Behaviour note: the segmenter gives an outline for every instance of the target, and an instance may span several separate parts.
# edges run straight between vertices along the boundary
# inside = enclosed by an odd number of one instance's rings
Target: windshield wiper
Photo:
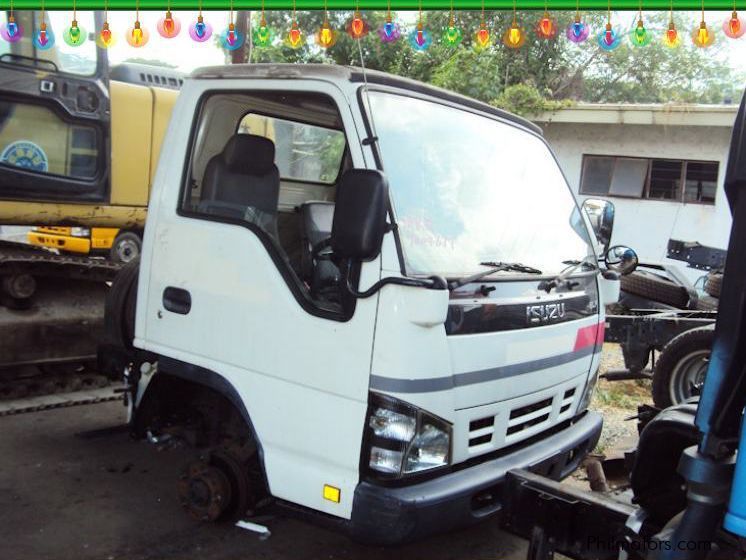
[[[552,279],[543,281],[539,284],[538,288],[544,290],[548,293],[552,290],[565,283],[568,277],[579,268],[583,266],[586,266],[593,270],[599,269],[597,263],[589,261],[588,259],[593,257],[586,257],[580,260],[573,260],[563,261],[563,264],[568,265],[568,266]]]
[[[488,266],[492,268],[454,281],[449,282],[448,287],[451,291],[465,285],[479,280],[487,276],[503,271],[518,272],[528,274],[541,274],[540,270],[519,263],[489,262],[480,262],[480,266]]]

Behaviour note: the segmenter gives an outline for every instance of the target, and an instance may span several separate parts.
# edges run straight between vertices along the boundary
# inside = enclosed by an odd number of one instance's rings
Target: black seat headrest
[[[273,142],[267,138],[260,136],[248,134],[236,134],[229,139],[222,152],[222,159],[230,172],[251,175],[264,175],[268,173],[274,168],[275,146]]]

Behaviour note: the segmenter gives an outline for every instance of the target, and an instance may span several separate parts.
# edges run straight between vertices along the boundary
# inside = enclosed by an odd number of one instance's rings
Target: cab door
[[[107,80],[107,64],[105,50],[97,48],[94,38],[96,30],[102,27],[101,13],[79,12],[78,21],[85,38],[81,45],[72,47],[63,40],[63,30],[70,25],[69,14],[62,12],[47,12],[45,19],[48,33],[54,35],[55,41],[51,48],[41,49],[34,41],[34,35],[41,25],[40,11],[16,11],[13,16],[24,32],[17,42],[0,41],[0,199],[33,202],[101,203],[109,199],[109,137],[110,107]],[[8,12],[0,12],[0,25],[7,22]]]

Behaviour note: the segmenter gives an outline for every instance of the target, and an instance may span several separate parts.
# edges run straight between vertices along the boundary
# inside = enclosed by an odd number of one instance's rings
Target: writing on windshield
[[[570,190],[552,154],[540,138],[518,127],[473,113],[426,100],[379,92],[370,92],[371,106],[380,146],[384,170],[388,178],[408,272],[457,276],[479,272],[483,261],[521,262],[551,274],[564,269],[563,260],[583,258],[592,251],[587,233]]]

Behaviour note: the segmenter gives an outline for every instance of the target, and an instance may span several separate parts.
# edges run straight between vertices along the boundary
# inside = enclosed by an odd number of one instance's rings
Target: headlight
[[[595,373],[593,373],[587,383],[582,397],[579,403],[578,407],[577,412],[580,413],[584,412],[589,406],[596,388],[598,380],[599,374],[599,369],[596,369]]]
[[[367,452],[363,454],[364,468],[379,478],[398,478],[447,466],[450,462],[451,427],[449,423],[405,402],[386,396],[371,394],[366,432]]]
[[[72,227],[70,231],[70,235],[74,237],[87,237],[90,235],[90,231],[88,228],[76,227]]]

